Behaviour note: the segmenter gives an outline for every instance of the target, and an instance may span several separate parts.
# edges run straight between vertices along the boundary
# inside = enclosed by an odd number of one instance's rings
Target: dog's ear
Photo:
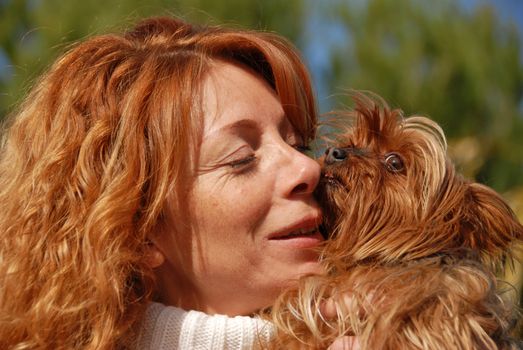
[[[476,183],[469,183],[464,198],[464,213],[461,224],[461,228],[463,233],[465,247],[481,251],[483,255],[494,261],[507,253],[510,248],[515,244],[522,242],[523,238],[523,227],[519,222],[515,214],[498,193],[486,186]]]

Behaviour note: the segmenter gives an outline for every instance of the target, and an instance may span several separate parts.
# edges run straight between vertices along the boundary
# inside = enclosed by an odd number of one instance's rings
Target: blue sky
[[[479,4],[488,4],[494,7],[497,11],[501,18],[507,21],[512,21],[517,25],[519,32],[523,35],[523,0],[459,0],[463,7],[469,9],[473,8]]]

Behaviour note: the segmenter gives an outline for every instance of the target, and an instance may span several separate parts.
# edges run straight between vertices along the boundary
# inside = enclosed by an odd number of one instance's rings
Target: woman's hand
[[[344,336],[336,339],[327,350],[360,350],[359,341],[358,343],[358,338],[354,336]]]
[[[327,350],[360,350],[358,339],[356,336],[341,336],[332,343]],[[336,303],[333,299],[329,299],[321,305],[320,311],[323,317],[327,319],[332,319],[337,317],[337,312]],[[351,306],[352,299],[350,294],[343,294],[342,301],[345,307]]]

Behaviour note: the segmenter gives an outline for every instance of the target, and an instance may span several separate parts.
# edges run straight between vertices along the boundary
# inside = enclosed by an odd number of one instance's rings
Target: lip
[[[292,246],[298,248],[309,248],[317,246],[324,239],[319,230],[319,226],[322,222],[321,215],[317,214],[311,214],[291,224],[280,229],[276,232],[270,234],[267,238],[269,241],[281,244]],[[299,230],[305,230],[307,231],[315,229],[315,233],[292,236],[288,236],[292,233]]]

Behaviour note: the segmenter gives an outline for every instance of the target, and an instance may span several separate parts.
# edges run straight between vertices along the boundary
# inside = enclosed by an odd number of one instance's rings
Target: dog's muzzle
[[[365,155],[365,150],[353,147],[347,147],[339,148],[335,147],[331,147],[326,149],[324,162],[328,165],[335,164],[333,163],[345,161],[350,155],[363,156]]]
[[[326,157],[325,158],[325,162],[328,164],[332,164],[336,162],[344,161],[347,157],[347,152],[345,148],[339,148],[329,147],[325,152]]]

